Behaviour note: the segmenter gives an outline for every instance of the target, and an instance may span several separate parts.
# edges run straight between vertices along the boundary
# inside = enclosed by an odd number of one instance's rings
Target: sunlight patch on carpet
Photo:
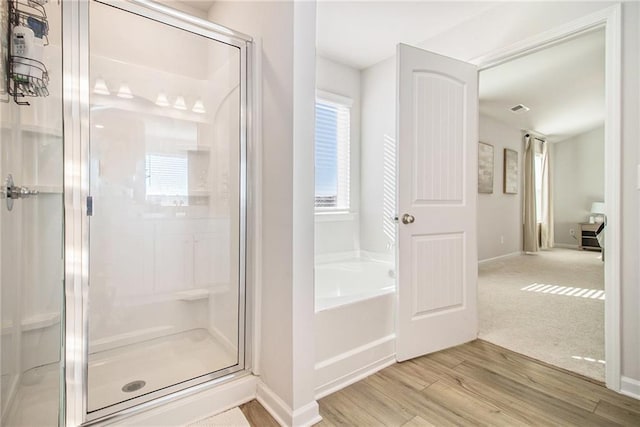
[[[574,359],[578,360],[582,360],[595,363],[596,362],[602,364],[606,364],[606,362],[604,360],[592,358],[593,357],[585,357],[577,356],[573,355],[575,356],[570,356]]]
[[[605,291],[603,290],[574,287],[555,285],[534,283],[520,289],[523,291],[533,292],[546,294],[571,296],[594,299],[605,300]]]

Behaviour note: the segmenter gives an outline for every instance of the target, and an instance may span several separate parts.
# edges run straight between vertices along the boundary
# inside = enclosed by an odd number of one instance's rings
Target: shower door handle
[[[404,214],[402,217],[402,223],[405,224],[411,224],[415,222],[415,217],[409,214]]]

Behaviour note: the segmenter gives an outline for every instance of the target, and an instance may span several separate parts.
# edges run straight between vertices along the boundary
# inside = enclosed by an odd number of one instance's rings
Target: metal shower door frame
[[[249,374],[251,366],[251,315],[247,308],[247,243],[250,236],[247,229],[249,174],[247,150],[251,133],[251,64],[253,41],[249,36],[148,0],[72,0],[63,2],[62,12],[63,42],[64,154],[64,237],[65,275],[63,356],[64,362],[64,396],[61,406],[65,426],[76,426],[116,420]],[[239,322],[238,365],[196,378],[99,410],[88,413],[88,338],[89,241],[89,220],[86,203],[90,188],[90,142],[89,6],[94,1],[238,48],[240,52],[240,183],[239,302]]]

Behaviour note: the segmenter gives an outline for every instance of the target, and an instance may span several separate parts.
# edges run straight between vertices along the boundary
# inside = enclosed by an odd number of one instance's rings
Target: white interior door
[[[397,52],[397,104],[399,241],[398,252],[398,293],[397,360],[402,361],[469,341],[477,338],[477,306],[476,301],[477,269],[476,220],[477,180],[478,72],[473,65],[405,45],[399,44]]]

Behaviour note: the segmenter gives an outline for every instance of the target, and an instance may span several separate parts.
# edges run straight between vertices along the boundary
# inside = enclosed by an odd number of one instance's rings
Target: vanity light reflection
[[[132,99],[133,97],[131,90],[128,85],[123,83],[120,87],[117,96],[121,98],[128,99]]]
[[[104,95],[110,95],[110,92],[108,88],[104,79],[101,78],[97,78],[95,83],[93,91],[94,93]]]

